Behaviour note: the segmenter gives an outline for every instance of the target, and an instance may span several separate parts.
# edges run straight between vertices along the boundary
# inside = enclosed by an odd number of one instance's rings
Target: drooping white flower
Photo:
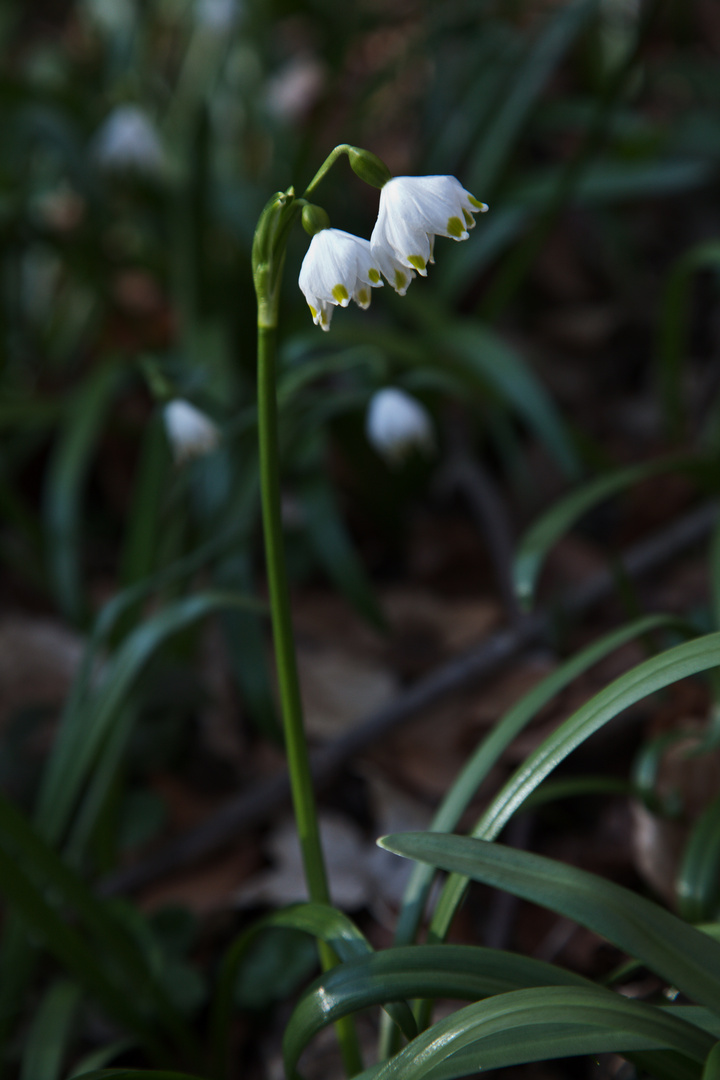
[[[435,442],[431,418],[427,410],[421,403],[401,389],[389,387],[376,392],[371,399],[366,418],[366,434],[370,443],[378,453],[392,463],[400,462],[415,448],[427,452],[432,450]]]
[[[117,107],[108,115],[94,139],[94,154],[99,166],[110,171],[132,171],[150,174],[162,172],[165,164],[165,156],[159,136],[154,126],[144,111],[136,105],[126,104]]]
[[[434,262],[433,251],[434,237],[438,235],[464,240],[475,223],[473,214],[486,211],[488,207],[466,191],[454,176],[399,176],[391,179],[381,188],[378,218],[370,240],[373,257],[381,264],[382,271],[391,285],[403,295],[411,278],[405,280],[402,272],[414,276],[413,270],[425,277],[428,264]]]
[[[323,228],[313,236],[300,270],[299,285],[310,308],[314,323],[324,330],[329,329],[333,306],[347,307],[351,298],[363,309],[369,306],[371,298],[371,289],[383,285],[377,261],[372,258],[369,241],[335,228]]]
[[[184,399],[176,398],[167,403],[163,410],[164,423],[175,461],[179,464],[192,458],[202,456],[212,451],[218,444],[220,436],[218,428],[207,415]]]

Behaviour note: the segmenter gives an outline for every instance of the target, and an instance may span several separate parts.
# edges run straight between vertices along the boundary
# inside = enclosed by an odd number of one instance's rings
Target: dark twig
[[[524,617],[513,626],[499,631],[474,649],[442,666],[399,695],[392,703],[351,730],[312,754],[312,773],[317,788],[326,785],[346,762],[442,698],[494,674],[528,647],[543,639],[550,632],[552,617],[548,611],[538,611]],[[288,777],[284,774],[261,782],[227,804],[206,822],[182,835],[138,863],[109,875],[100,883],[98,891],[107,896],[133,892],[169,873],[180,869],[228,844],[238,833],[260,824],[289,800]],[[719,518],[716,504],[703,504],[653,536],[632,547],[623,558],[622,564],[628,576],[635,578],[643,576],[707,537]],[[583,586],[577,587],[561,603],[560,608],[575,619],[610,595],[614,587],[614,578],[610,571],[601,571]]]

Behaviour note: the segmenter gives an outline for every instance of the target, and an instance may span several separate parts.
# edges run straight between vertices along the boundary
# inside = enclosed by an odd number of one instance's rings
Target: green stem
[[[294,811],[299,835],[306,878],[311,900],[329,904],[329,893],[319,834],[308,751],[305,735],[293,636],[283,544],[279,477],[275,359],[276,328],[260,326],[258,330],[258,418],[260,445],[260,471],[267,571],[272,615],[273,635],[284,732]]]
[[[330,898],[320,838],[309,757],[305,733],[292,625],[282,531],[279,468],[278,419],[275,367],[276,325],[270,325],[269,311],[266,307],[261,313],[258,329],[258,420],[260,455],[260,473],[266,559],[278,684],[293,806],[310,900],[329,905]],[[348,1017],[336,1024],[346,1074],[350,1078],[363,1068],[352,1018]],[[323,942],[319,942],[319,950],[323,969],[327,970],[337,962],[334,952]]]
[[[349,144],[340,144],[333,149],[313,178],[308,185],[303,194],[303,198],[306,199],[310,196],[337,159],[343,154],[347,153],[353,149]]]

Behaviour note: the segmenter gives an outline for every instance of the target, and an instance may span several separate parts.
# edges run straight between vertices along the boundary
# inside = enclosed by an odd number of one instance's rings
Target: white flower
[[[220,434],[218,428],[207,415],[185,400],[177,398],[166,404],[163,411],[163,417],[167,434],[176,463],[181,463],[192,458],[202,456],[212,451],[218,445]]]
[[[194,11],[195,22],[211,30],[218,32],[230,31],[239,14],[239,5],[237,0],[195,0]]]
[[[439,235],[463,241],[475,223],[472,214],[487,211],[487,205],[478,201],[453,176],[429,176],[413,177],[401,176],[392,178],[381,188],[378,218],[370,240],[373,257],[381,264],[382,272],[397,291],[403,294],[416,271],[425,277],[428,263],[434,262],[433,254],[434,236]]]
[[[165,162],[164,151],[157,131],[143,110],[136,106],[128,104],[116,107],[104,121],[94,140],[94,155],[100,166],[106,170],[158,173],[163,170]]]
[[[333,228],[325,228],[314,235],[303,261],[299,277],[299,286],[305,297],[312,313],[314,323],[328,331],[332,312],[332,306],[339,305],[346,308],[351,297],[363,310],[369,306],[371,297],[371,288],[382,286],[379,267],[371,254],[369,242],[352,234]]]
[[[413,449],[417,448],[427,452],[433,449],[435,440],[430,415],[422,404],[402,390],[390,387],[376,392],[370,402],[366,419],[366,433],[369,441],[378,453],[392,463],[400,461]]]

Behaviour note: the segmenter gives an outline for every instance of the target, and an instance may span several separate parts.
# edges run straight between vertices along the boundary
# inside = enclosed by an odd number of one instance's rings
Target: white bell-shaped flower
[[[163,417],[166,431],[175,461],[179,464],[193,458],[202,456],[214,450],[218,444],[220,436],[218,428],[206,414],[185,400],[177,398],[170,401],[164,406]]]
[[[369,442],[378,453],[393,464],[400,462],[414,449],[431,452],[435,443],[432,422],[429,413],[421,403],[401,389],[388,387],[375,393],[370,402],[366,418],[366,432]]]
[[[335,228],[323,228],[313,236],[300,270],[299,285],[310,308],[314,323],[324,330],[329,329],[333,306],[347,307],[351,298],[364,310],[370,305],[371,289],[383,285],[378,264],[372,255],[369,241]]]
[[[454,176],[399,176],[391,179],[381,188],[378,218],[370,242],[373,256],[381,264],[382,272],[397,291],[404,294],[415,270],[424,277],[427,272],[427,265],[434,262],[433,252],[434,238],[437,234],[464,241],[475,224],[473,214],[486,211],[488,207],[466,191]]]
[[[109,171],[132,171],[150,174],[162,172],[165,165],[165,154],[156,129],[144,111],[136,105],[126,104],[115,108],[106,119],[95,137],[93,149],[95,158],[101,167]]]

